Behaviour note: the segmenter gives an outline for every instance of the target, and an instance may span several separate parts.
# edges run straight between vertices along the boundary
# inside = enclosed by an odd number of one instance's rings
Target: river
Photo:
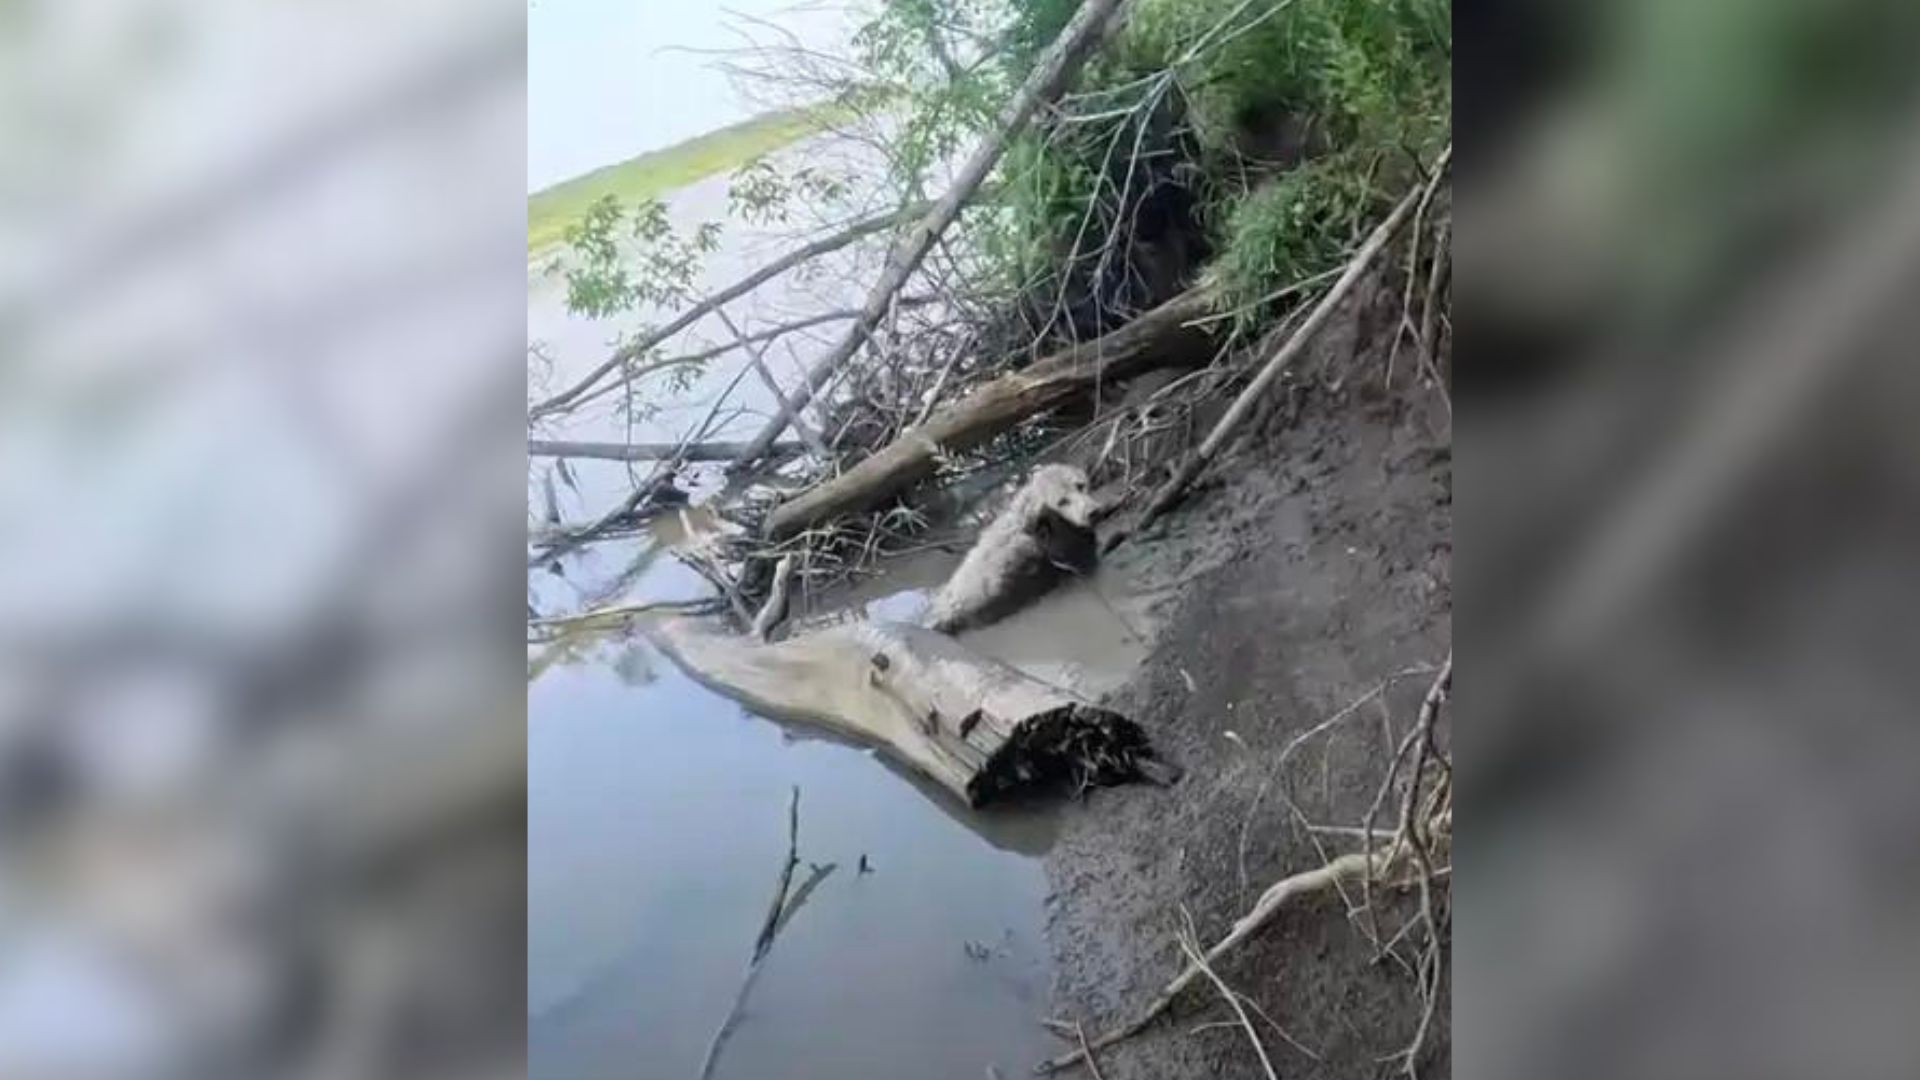
[[[1051,984],[1046,941],[1048,814],[1030,809],[977,814],[906,777],[867,751],[767,722],[697,685],[635,637],[530,649],[528,701],[529,992],[531,1075],[541,1080],[692,1078],[735,996],[785,854],[789,790],[800,789],[799,858],[836,866],[779,935],[713,1074],[717,1077],[882,1080],[1018,1076],[1059,1046],[1040,1026]],[[543,615],[574,611],[598,602],[700,596],[706,583],[663,552],[683,531],[674,515],[639,537],[600,543],[529,571],[529,599]],[[1134,645],[1085,591],[1059,596],[981,645],[1042,675],[1087,683],[1114,677],[1139,656]],[[530,268],[528,334],[554,362],[556,387],[601,360],[620,325],[569,318],[561,285]],[[910,560],[853,596],[866,613],[910,618],[951,564],[951,555]],[[848,304],[849,275],[832,273],[784,282],[741,308],[758,321]],[[575,487],[552,483],[565,518],[586,521],[629,491],[626,464],[571,461]],[[724,356],[680,404],[635,427],[634,438],[675,439],[744,359]],[[730,225],[706,281],[730,280],[788,243],[782,236]],[[725,177],[690,186],[670,198],[674,220],[684,226],[725,215]],[[543,433],[565,438],[618,439],[625,423],[603,407]],[[788,377],[824,337],[769,351],[769,360]],[[529,515],[543,513],[546,462],[529,465]],[[750,378],[737,395],[746,406],[764,411],[769,395]],[[746,414],[721,433],[743,438],[758,422]]]

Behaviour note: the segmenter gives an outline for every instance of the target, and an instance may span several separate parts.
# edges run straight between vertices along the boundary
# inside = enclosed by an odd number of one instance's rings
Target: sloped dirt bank
[[[1181,510],[1114,554],[1115,568],[1143,581],[1187,579],[1163,599],[1154,649],[1137,676],[1113,697],[1187,773],[1176,789],[1104,789],[1068,809],[1049,861],[1049,933],[1056,961],[1054,1016],[1083,1021],[1090,1036],[1132,1017],[1181,969],[1175,934],[1189,911],[1203,943],[1217,940],[1272,882],[1358,848],[1354,838],[1303,829],[1301,823],[1359,825],[1450,644],[1451,578],[1450,414],[1438,391],[1429,387],[1379,388],[1385,357],[1374,345],[1357,349],[1350,334],[1318,350],[1320,375],[1279,391],[1260,426]],[[1253,1015],[1280,1075],[1348,1078],[1394,1075],[1401,1065],[1379,1060],[1406,1047],[1422,1013],[1413,973],[1392,957],[1377,961],[1360,919],[1349,921],[1340,896],[1330,893],[1292,907],[1219,964],[1219,973],[1320,1061],[1306,1055]],[[1097,1057],[1107,1079],[1264,1075],[1243,1031],[1233,1026],[1196,1027],[1234,1018],[1216,991],[1203,982],[1185,991],[1168,1017]],[[1443,988],[1419,1075],[1449,1077],[1449,1004]],[[1399,928],[1415,905],[1403,894],[1377,903],[1381,938]],[[1283,746],[1360,701],[1327,736],[1304,741],[1276,776]],[[1330,390],[1325,372],[1367,371]]]

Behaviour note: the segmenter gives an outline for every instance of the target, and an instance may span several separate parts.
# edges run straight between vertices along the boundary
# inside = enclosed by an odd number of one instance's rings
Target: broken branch
[[[688,444],[661,442],[644,442],[622,443],[528,439],[528,457],[578,458],[617,461],[637,461],[658,460],[677,456],[682,462],[707,462],[731,460],[745,444],[740,442],[713,441]],[[781,457],[797,452],[803,447],[797,442],[781,442],[771,449],[770,456]]]
[[[1102,383],[1125,379],[1153,368],[1189,362],[1205,353],[1206,333],[1187,324],[1209,311],[1210,297],[1203,289],[1190,290],[1094,341],[1072,345],[1023,369],[986,382],[961,401],[937,411],[925,422],[901,434],[896,440],[839,476],[780,504],[767,518],[765,532],[775,539],[784,538],[833,517],[870,507],[933,474],[942,455],[975,446],[1037,414],[1059,406]]]
[[[994,130],[981,142],[960,169],[951,187],[899,241],[881,276],[868,295],[860,316],[835,348],[816,360],[795,392],[792,408],[785,407],[762,429],[735,464],[739,469],[752,465],[784,431],[796,410],[803,407],[862,347],[891,309],[895,298],[1000,159],[1008,145],[1040,107],[1056,98],[1105,36],[1116,26],[1123,0],[1086,0],[1042,57],[1002,113]]]
[[[1333,888],[1358,874],[1386,872],[1397,844],[1390,843],[1370,852],[1344,855],[1320,867],[1287,877],[1269,888],[1251,910],[1234,924],[1227,935],[1201,955],[1200,961],[1209,966],[1270,921],[1290,900]],[[1180,974],[1171,981],[1140,1015],[1125,1025],[1092,1041],[1091,1048],[1097,1051],[1140,1032],[1167,1010],[1180,992],[1203,973],[1202,963],[1190,961]],[[1080,1051],[1073,1051],[1043,1063],[1038,1071],[1051,1072],[1066,1068],[1083,1059]]]
[[[1299,327],[1271,357],[1211,430],[1205,441],[1155,493],[1131,531],[1135,533],[1147,527],[1178,500],[1186,488],[1224,447],[1278,378],[1314,338],[1408,218],[1423,190],[1418,188],[1401,199],[1389,216],[1371,233],[1337,279]],[[1105,547],[1110,551],[1127,537],[1126,531],[1111,536]],[[1435,171],[1445,168],[1451,154],[1451,145],[1441,155]]]

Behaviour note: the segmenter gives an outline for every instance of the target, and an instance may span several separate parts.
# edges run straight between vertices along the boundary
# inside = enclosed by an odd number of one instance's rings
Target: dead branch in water
[[[1324,891],[1360,874],[1384,872],[1395,844],[1385,844],[1371,852],[1345,855],[1314,869],[1290,876],[1270,887],[1252,909],[1235,923],[1226,936],[1200,956],[1206,964],[1212,964],[1271,920],[1290,900]],[[1204,972],[1198,963],[1189,962],[1179,975],[1169,982],[1142,1013],[1121,1027],[1095,1038],[1091,1045],[1097,1051],[1139,1033],[1167,1010],[1180,992]],[[1053,1072],[1068,1067],[1083,1059],[1080,1051],[1072,1051],[1041,1064],[1039,1072]]]
[[[715,609],[716,601],[700,599],[683,601],[658,601],[601,607],[571,615],[533,618],[528,620],[528,629],[558,634],[576,628],[597,628],[618,625],[637,616],[659,612],[673,612],[681,614],[701,614]]]
[[[752,465],[787,427],[794,410],[800,408],[858,352],[892,308],[893,300],[988,176],[1014,138],[1041,106],[1055,100],[1115,24],[1124,0],[1083,0],[1078,11],[1043,55],[1003,111],[996,126],[961,167],[949,189],[900,240],[863,305],[862,313],[837,346],[811,365],[802,384],[795,390],[792,410],[785,407],[761,430],[735,464],[743,468]]]
[[[681,461],[690,463],[732,460],[745,445],[741,442],[714,441],[686,444],[659,442],[641,442],[625,443],[528,439],[528,457],[576,458],[632,462],[657,460],[678,456]],[[769,457],[783,457],[799,452],[803,447],[796,442],[775,443]]]
[[[1348,263],[1340,278],[1333,284],[1296,331],[1278,348],[1211,430],[1205,441],[1154,494],[1131,530],[1113,533],[1104,546],[1109,550],[1152,523],[1178,500],[1188,486],[1223,448],[1272,385],[1310,343],[1406,221],[1423,192],[1418,189],[1403,197],[1386,219],[1377,226]],[[1447,166],[1451,153],[1450,144],[1436,164],[1436,174]]]
[[[724,305],[750,293],[761,285],[802,264],[841,249],[862,238],[884,230],[926,212],[921,204],[862,218],[833,233],[795,249],[692,305],[665,325],[621,346],[606,360],[573,385],[529,408],[530,418],[542,417],[574,406],[605,377]]]
[[[1058,406],[1104,382],[1122,380],[1152,368],[1188,362],[1204,353],[1205,333],[1186,324],[1209,311],[1210,297],[1204,290],[1194,288],[1096,340],[1071,346],[1022,369],[989,381],[958,402],[937,410],[926,422],[911,429],[846,472],[781,504],[768,516],[764,531],[777,540],[835,516],[870,507],[933,474],[942,455],[975,446],[1035,415]]]
[[[529,566],[537,565],[559,556],[624,523],[637,521],[657,508],[653,504],[656,497],[670,486],[678,459],[670,456],[616,506],[595,520],[583,525],[554,527],[529,536],[529,542],[536,550],[529,560]]]
[[[797,844],[799,790],[797,786],[792,788],[789,811],[789,840],[787,856],[782,868],[774,896],[761,929],[756,938],[753,953],[754,962],[761,961],[772,944],[781,912],[785,905],[794,868],[798,865]]]
[[[1182,907],[1183,925],[1176,937],[1177,943],[1190,963],[1198,968],[1214,985],[1232,1009],[1252,1045],[1269,1080],[1279,1080],[1265,1048],[1249,1018],[1239,996],[1213,969],[1200,950],[1197,932],[1190,913]],[[1091,1068],[1091,1057],[1083,1036],[1082,1044]]]
[[[725,343],[687,354],[662,360],[625,372],[620,378],[607,382],[581,395],[566,406],[566,411],[575,411],[588,404],[619,391],[641,377],[660,369],[701,364],[749,344],[769,342],[785,336],[825,324],[855,318],[860,309],[839,309],[758,330]],[[898,303],[901,308],[917,307],[935,303],[940,297],[927,295],[899,298]],[[714,308],[712,313],[721,314],[721,308]]]
[[[684,549],[675,549],[672,553],[673,557],[706,579],[724,598],[739,628],[749,630],[755,623],[754,613],[749,609],[737,584],[716,559],[699,551]]]
[[[748,355],[752,366],[781,409],[793,411],[792,426],[808,448],[822,464],[831,460],[828,450],[817,433],[799,414],[797,405],[793,403],[766,362],[762,349],[749,341],[730,315],[723,309],[716,309],[715,314]]]
[[[752,622],[752,636],[762,642],[769,640],[772,633],[785,618],[788,604],[788,592],[796,558],[791,553],[781,557],[775,566],[767,600]]]
[[[1373,846],[1370,811],[1365,850],[1329,860],[1317,868],[1289,876],[1272,885],[1220,941],[1202,953],[1194,948],[1184,969],[1133,1020],[1091,1041],[1085,1049],[1068,1052],[1041,1064],[1037,1071],[1044,1073],[1064,1069],[1084,1059],[1089,1051],[1103,1049],[1141,1032],[1168,1009],[1181,991],[1204,974],[1223,956],[1267,924],[1290,900],[1341,887],[1356,877],[1367,883],[1410,862],[1418,872],[1413,882],[1422,890],[1420,921],[1427,927],[1427,945],[1417,974],[1423,1006],[1421,1019],[1413,1042],[1399,1053],[1410,1076],[1415,1073],[1436,1006],[1441,970],[1438,918],[1433,897],[1433,882],[1444,875],[1431,863],[1431,844],[1452,829],[1445,798],[1437,795],[1422,806],[1418,776],[1424,773],[1438,715],[1451,690],[1452,659],[1450,654],[1423,700],[1419,720],[1395,758],[1395,766],[1408,747],[1421,747],[1401,802],[1400,827],[1387,842]],[[1390,769],[1375,806],[1395,787],[1395,769]],[[1443,778],[1449,769],[1441,759]]]

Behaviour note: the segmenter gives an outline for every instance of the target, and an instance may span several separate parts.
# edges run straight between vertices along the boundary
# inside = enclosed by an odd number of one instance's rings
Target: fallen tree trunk
[[[1098,339],[1070,347],[1020,370],[987,382],[960,401],[937,412],[843,474],[782,503],[769,514],[765,527],[769,537],[783,538],[838,515],[869,508],[933,474],[940,454],[976,446],[1029,418],[1067,402],[1103,382],[1123,380],[1156,367],[1189,363],[1207,354],[1205,331],[1187,324],[1210,311],[1209,294],[1196,287]]]
[[[810,724],[882,750],[974,807],[985,805],[1010,793],[1060,781],[1083,785],[1171,779],[1175,771],[1155,759],[1143,733],[1135,723],[970,650],[948,636],[906,624],[879,622],[850,624],[768,645],[716,630],[708,619],[665,618],[642,621],[642,628],[690,677],[772,718]]]
[[[710,462],[731,460],[745,444],[738,442],[713,441],[683,445],[669,442],[638,442],[632,443],[586,442],[528,439],[528,453],[529,457],[556,457],[624,461],[657,460],[678,457],[685,462]],[[782,457],[800,451],[801,445],[795,442],[776,443],[771,451],[771,456]]]
[[[967,202],[982,185],[1016,135],[1042,106],[1056,99],[1104,39],[1117,28],[1124,0],[1083,0],[1077,12],[1041,57],[1000,115],[995,126],[962,165],[950,187],[899,240],[863,306],[862,313],[836,347],[810,366],[790,405],[782,407],[735,462],[735,469],[749,468],[783,432],[793,417],[832,376],[862,348],[874,328],[886,317],[896,297]]]

